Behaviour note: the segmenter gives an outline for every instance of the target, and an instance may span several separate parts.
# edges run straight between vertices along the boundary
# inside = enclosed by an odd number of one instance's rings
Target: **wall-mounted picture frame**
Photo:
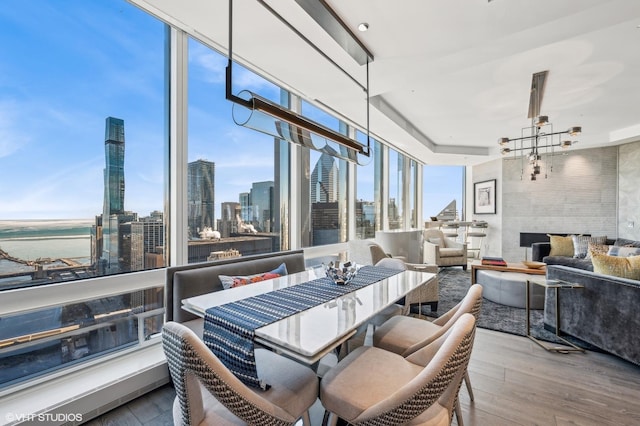
[[[496,214],[496,179],[474,183],[474,214]]]

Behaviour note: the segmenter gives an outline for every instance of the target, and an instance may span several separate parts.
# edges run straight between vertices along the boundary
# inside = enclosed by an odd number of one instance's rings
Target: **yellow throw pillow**
[[[611,256],[602,254],[592,253],[592,260],[594,268],[594,272],[607,275],[636,280],[640,280],[640,256],[623,257]]]
[[[588,250],[587,255],[585,259],[591,259],[594,253],[597,254],[603,254],[607,255],[610,247],[609,245],[599,244],[597,244],[590,242],[588,244]]]
[[[572,236],[565,236],[567,237],[552,235],[548,235],[550,238],[550,245],[551,247],[549,256],[563,256],[574,257],[574,249],[573,240]]]

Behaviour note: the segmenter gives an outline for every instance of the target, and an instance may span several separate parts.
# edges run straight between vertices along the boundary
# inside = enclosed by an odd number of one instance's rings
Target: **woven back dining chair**
[[[323,378],[320,389],[320,397],[324,407],[330,414],[330,424],[336,425],[338,417],[353,425],[395,426],[400,425],[438,425],[451,424],[454,412],[458,411],[458,424],[462,421],[458,400],[458,392],[468,364],[475,335],[475,318],[470,314],[464,314],[444,335],[422,350],[432,352],[431,360],[426,366],[422,366],[396,354],[374,347],[361,347],[350,354],[329,371]]]
[[[456,320],[466,313],[471,314],[477,320],[480,314],[482,305],[482,285],[475,284],[470,287],[465,296],[461,301],[448,311],[434,320],[430,321],[404,316],[399,316],[391,318],[375,330],[373,337],[373,345],[380,348],[393,352],[405,357],[410,356],[420,349],[428,345],[441,336],[451,327],[455,324]],[[465,382],[471,401],[474,397],[468,372],[465,372]],[[424,365],[430,360],[427,358],[420,362]]]
[[[246,386],[220,361],[192,331],[180,323],[166,322],[162,330],[163,348],[166,356],[170,373],[176,392],[173,410],[174,425],[293,425],[302,417],[304,425],[310,425],[309,408],[317,401],[318,391],[318,379],[314,372],[308,367],[264,349],[256,349],[255,354],[258,373],[271,387],[266,391]]]

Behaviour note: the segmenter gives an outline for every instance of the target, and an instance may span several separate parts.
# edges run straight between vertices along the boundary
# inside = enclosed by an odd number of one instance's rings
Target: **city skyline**
[[[164,24],[134,7],[126,7],[118,2],[99,0],[89,3],[78,0],[69,0],[62,9],[46,2],[34,9],[28,2],[15,2],[0,11],[0,36],[5,54],[0,72],[0,129],[0,221],[91,219],[103,208],[104,120],[109,116],[121,118],[127,123],[127,149],[125,160],[127,175],[127,209],[144,214],[163,209],[165,178],[164,163]],[[227,58],[190,38],[189,45],[189,135],[188,162],[202,159],[216,163],[217,181],[224,184],[216,188],[216,220],[223,202],[237,202],[239,194],[249,191],[254,182],[273,180],[273,138],[238,126],[232,120],[232,105],[224,99],[224,71]],[[271,99],[279,99],[279,88],[238,65],[234,70],[234,84],[237,89],[248,89]],[[373,200],[373,185],[359,186],[358,199]],[[450,201],[450,195],[440,202],[428,195],[439,208]],[[434,189],[445,190],[446,179]],[[62,24],[73,31],[59,31]],[[425,184],[425,195],[431,190]]]

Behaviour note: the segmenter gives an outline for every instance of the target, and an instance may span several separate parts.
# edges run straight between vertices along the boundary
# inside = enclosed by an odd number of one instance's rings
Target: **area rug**
[[[478,322],[478,327],[517,335],[525,336],[526,320],[526,310],[502,305],[483,298],[481,313]],[[439,283],[439,300],[437,312],[430,312],[428,307],[423,307],[423,314],[430,317],[436,317],[446,312],[458,303],[466,294],[471,284],[470,270],[465,271],[460,268],[449,267],[441,269],[438,275]],[[545,329],[543,322],[543,310],[530,310],[531,334],[538,339],[555,343],[562,343],[556,338],[554,333]],[[589,345],[576,339],[564,336],[571,342],[587,349],[592,349]]]

